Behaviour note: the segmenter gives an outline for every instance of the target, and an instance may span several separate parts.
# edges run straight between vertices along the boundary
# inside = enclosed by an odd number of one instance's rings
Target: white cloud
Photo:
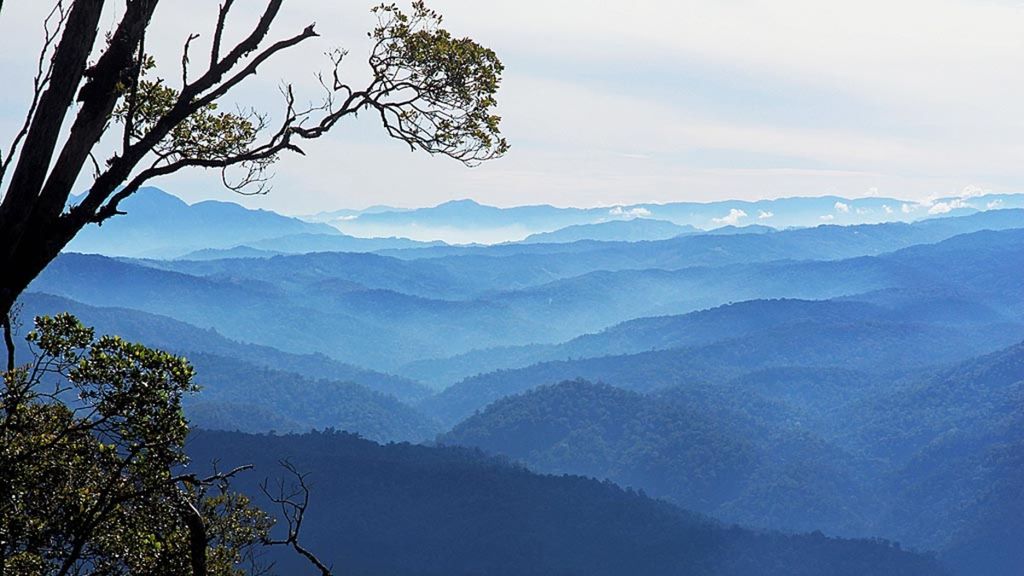
[[[840,213],[850,213],[850,206],[846,203],[837,201],[834,206],[835,210]]]
[[[715,224],[736,226],[740,220],[748,216],[746,212],[740,209],[732,208],[734,209],[730,209],[729,214],[720,218],[713,218],[712,220]]]
[[[868,189],[867,194],[868,196],[873,197],[878,195],[879,193],[879,188],[875,186],[873,186]]]
[[[774,213],[770,211],[760,210],[759,209],[758,218],[758,219],[763,220],[769,219],[773,217],[774,217]]]
[[[609,210],[609,215],[619,217],[624,216],[629,218],[646,217],[651,216],[651,211],[643,207],[636,207],[628,210],[621,206],[616,206]]]
[[[827,214],[819,217],[820,220],[826,222],[830,222],[834,220],[835,216],[832,214]]]
[[[974,185],[968,185],[963,188],[959,197],[965,199],[981,196],[985,194],[986,192],[982,187]]]
[[[986,208],[990,210],[997,209],[1002,207],[1004,203],[1002,199],[997,199],[992,201],[991,201],[986,204]]]
[[[957,198],[952,200],[935,203],[929,207],[928,214],[932,215],[941,214],[945,214],[951,212],[952,210],[971,207],[969,206],[971,205],[962,198]]]
[[[871,214],[873,211],[869,208],[862,208],[858,207],[855,211],[857,215],[862,215]]]
[[[890,206],[886,205],[883,205],[882,207],[885,213],[888,214],[893,214],[894,210]]]
[[[901,206],[901,212],[905,214],[909,214],[918,208],[917,207],[917,206],[907,203],[903,203]]]

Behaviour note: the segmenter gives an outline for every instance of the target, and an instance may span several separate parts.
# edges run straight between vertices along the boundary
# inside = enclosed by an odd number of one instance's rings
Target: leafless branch
[[[145,45],[145,34],[140,39],[135,66],[132,76],[132,80],[126,104],[127,107],[122,138],[122,153],[128,149],[134,129],[135,117],[138,106],[139,90],[139,84],[145,65],[146,60]],[[93,154],[89,153],[95,168],[95,179],[101,172]]]
[[[63,0],[58,0],[44,21],[44,42],[38,56],[35,76],[33,80],[33,95],[23,123],[0,163],[0,184],[2,184],[6,172],[17,152],[22,141],[27,134],[38,107],[41,95],[49,83],[53,69],[53,60],[47,57],[64,27],[67,17],[67,12],[64,6]]]
[[[227,15],[230,10],[234,0],[227,0],[219,6],[218,17],[215,29],[211,51],[210,64],[211,68],[216,65],[220,57],[220,51],[223,33]]]
[[[198,34],[190,34],[185,42],[181,61],[182,75],[182,86],[184,87],[188,85],[189,48],[192,42],[201,36]]]
[[[242,465],[223,473],[216,471],[216,461],[214,464],[214,473],[205,477],[199,477],[194,474],[186,474],[175,476],[170,479],[170,483],[176,483],[180,482],[193,486],[208,486],[217,483],[225,482],[240,473],[252,469],[253,465]]]
[[[290,462],[282,461],[281,465],[292,477],[292,481],[286,486],[283,480],[279,481],[275,493],[270,492],[266,479],[261,484],[261,489],[267,498],[279,506],[283,517],[287,525],[287,536],[283,539],[273,539],[268,537],[265,541],[265,545],[280,545],[289,546],[306,559],[320,572],[321,576],[333,576],[332,570],[310,551],[298,542],[302,525],[309,502],[309,487],[306,481],[307,474],[300,473]]]

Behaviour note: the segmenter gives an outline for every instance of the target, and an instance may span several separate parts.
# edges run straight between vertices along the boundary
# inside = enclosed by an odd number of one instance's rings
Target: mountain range
[[[539,206],[504,209],[457,201],[431,209],[343,211],[305,221],[220,203],[188,204],[148,189],[118,228],[91,254],[67,252],[54,261],[21,299],[15,329],[23,337],[32,316],[71,310],[90,326],[191,358],[202,391],[183,400],[185,414],[198,429],[189,447],[196,469],[215,456],[256,464],[265,476],[283,459],[310,471],[316,507],[306,527],[309,542],[351,573],[414,574],[765,574],[935,574],[1017,576],[1021,558],[1024,406],[1024,214],[1015,197],[966,198],[905,207],[889,199],[786,199],[761,203],[612,207],[584,210]],[[517,241],[461,245],[419,242],[439,229],[471,241],[513,234]],[[357,238],[336,227],[401,227],[379,238]],[[294,556],[269,556],[293,572]],[[238,481],[256,495],[258,477]]]
[[[233,202],[203,201],[190,205],[173,195],[154,187],[144,187],[123,202],[120,208],[129,215],[112,218],[101,226],[88,226],[69,243],[68,251],[121,256],[162,258],[187,257],[209,258],[214,254],[229,254],[250,256],[321,251],[343,251],[366,252],[387,248],[406,248],[438,245],[399,238],[357,238],[340,233],[336,228],[322,223],[307,222],[270,211],[247,209]]]
[[[823,224],[851,225],[872,223],[926,221],[937,216],[960,216],[997,209],[1024,208],[1024,194],[938,199],[927,205],[880,198],[846,199],[837,197],[791,198],[753,202],[676,203],[590,208],[559,208],[545,205],[502,208],[482,205],[471,200],[453,201],[429,208],[407,209],[376,207],[365,210],[345,210],[299,219],[264,210],[251,210],[230,202],[205,201],[190,205],[168,193],[149,186],[128,198],[121,206],[130,216],[119,216],[100,226],[88,226],[73,242],[68,250],[117,256],[162,258],[265,257],[272,255],[328,251],[372,252],[436,246],[444,241],[461,244],[511,242],[562,243],[580,240],[661,240],[683,233],[707,232],[714,235],[762,233],[795,227],[813,227]]]
[[[873,197],[852,199],[833,196],[784,198],[749,202],[730,200],[704,203],[686,202],[623,205],[589,208],[568,208],[543,205],[500,208],[481,204],[469,199],[451,201],[432,207],[409,209],[393,209],[378,207],[366,212],[349,210],[334,214],[324,213],[308,219],[315,222],[329,223],[346,233],[358,236],[380,236],[407,235],[418,240],[442,240],[456,243],[518,241],[532,234],[550,232],[564,227],[638,218],[651,218],[706,230],[728,226],[761,225],[779,229],[827,224],[847,225],[898,221],[907,222],[938,216],[960,216],[995,208],[1024,208],[1024,197],[1017,195],[985,195],[967,198],[961,197],[939,198],[926,203],[909,202],[892,198]]]

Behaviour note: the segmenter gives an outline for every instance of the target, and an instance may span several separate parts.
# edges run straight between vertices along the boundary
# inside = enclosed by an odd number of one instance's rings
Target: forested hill
[[[441,442],[477,447],[511,457],[540,471],[589,474],[639,488],[724,520],[798,529],[804,521],[831,534],[882,536],[936,552],[962,576],[981,574],[1016,576],[1024,562],[1024,552],[1015,536],[1024,533],[1024,354],[1024,342],[1006,348],[947,368],[912,371],[900,379],[836,368],[772,368],[750,373],[730,382],[689,383],[645,395],[583,381],[563,382],[499,400],[456,426]]]
[[[691,383],[715,383],[738,377],[750,372],[775,367],[823,367],[836,366],[875,373],[897,373],[964,359],[1000,348],[1024,338],[1020,325],[993,325],[981,328],[888,322],[831,323],[824,321],[781,326],[749,335],[698,346],[687,346],[647,352],[545,362],[518,369],[496,371],[469,377],[424,400],[420,406],[443,422],[453,424],[501,397],[520,392],[542,385],[578,378],[603,381],[616,386],[637,391],[648,391]]]
[[[862,576],[869,573],[897,576],[937,576],[945,573],[935,560],[881,541],[829,539],[819,534],[787,535],[727,527],[609,483],[572,476],[541,476],[465,449],[437,448],[399,444],[383,446],[354,437],[330,432],[291,436],[262,436],[201,431],[193,434],[188,449],[197,471],[206,471],[205,463],[218,459],[222,469],[249,462],[257,468],[236,481],[236,487],[257,495],[259,480],[284,474],[278,463],[285,459],[307,474],[313,491],[303,530],[303,542],[338,570],[348,574],[439,576],[487,574],[491,576],[575,575],[598,576],[693,574],[711,576]],[[301,558],[278,548],[268,556],[283,573],[309,569]]]
[[[52,315],[62,312],[70,312],[100,333],[110,333],[151,346],[186,355],[197,352],[236,359],[254,365],[296,373],[307,378],[355,382],[381,393],[391,395],[403,401],[417,401],[431,394],[427,388],[412,380],[347,364],[317,353],[299,354],[284,352],[276,348],[229,339],[214,329],[205,329],[165,316],[131,309],[91,306],[67,298],[39,293],[27,293],[21,299],[23,321],[28,325],[36,315]]]
[[[440,443],[476,447],[494,454],[507,455],[541,472],[584,474],[643,489],[653,495],[728,522],[761,527],[811,531],[819,528],[831,534],[873,534],[865,510],[871,507],[860,474],[867,466],[854,455],[832,446],[800,424],[802,411],[763,398],[754,391],[722,383],[707,386],[693,385],[652,395],[643,395],[602,384],[576,380],[542,387],[521,395],[501,399],[439,438]]]

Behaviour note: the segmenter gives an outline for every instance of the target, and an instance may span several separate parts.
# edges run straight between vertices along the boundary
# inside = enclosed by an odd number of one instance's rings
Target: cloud
[[[949,201],[937,202],[930,206],[928,210],[928,214],[932,215],[948,213],[956,209],[967,208],[971,205],[962,198],[957,198]]]
[[[871,214],[873,212],[872,209],[868,208],[856,208],[855,210],[856,214],[861,215]]]
[[[830,222],[834,220],[835,216],[832,214],[827,214],[819,217],[820,220],[826,222]]]
[[[850,213],[850,207],[847,203],[837,201],[834,206],[835,210],[840,213]]]
[[[966,185],[957,197],[950,199],[942,199],[940,202],[933,198],[929,199],[928,206],[928,214],[932,215],[941,214],[945,214],[957,209],[968,208],[974,208],[968,201],[969,199],[976,198],[983,196],[987,193],[982,187],[975,185]]]
[[[760,210],[759,209],[758,215],[758,219],[762,220],[769,219],[773,217],[774,217],[774,213],[770,211]]]
[[[873,186],[868,189],[867,194],[872,197],[877,196],[879,193],[879,188],[875,186]]]
[[[621,206],[617,206],[609,209],[609,214],[616,217],[623,216],[630,218],[647,217],[651,216],[651,211],[642,207],[637,207],[629,209],[628,210]]]
[[[982,187],[974,185],[968,185],[963,188],[959,197],[962,199],[966,199],[981,196],[985,194],[986,192]]]
[[[894,210],[890,206],[886,205],[883,205],[882,207],[885,213],[888,214],[893,214]]]
[[[738,224],[740,220],[748,216],[746,212],[740,209],[732,208],[734,209],[730,209],[729,214],[720,218],[713,218],[712,222],[722,225],[729,225],[734,226]]]
[[[997,199],[992,201],[991,201],[986,204],[986,208],[990,210],[1001,208],[1003,205],[1003,199]]]
[[[910,203],[903,203],[901,206],[901,212],[905,214],[909,214],[918,208],[917,207],[917,206],[909,204]]]

